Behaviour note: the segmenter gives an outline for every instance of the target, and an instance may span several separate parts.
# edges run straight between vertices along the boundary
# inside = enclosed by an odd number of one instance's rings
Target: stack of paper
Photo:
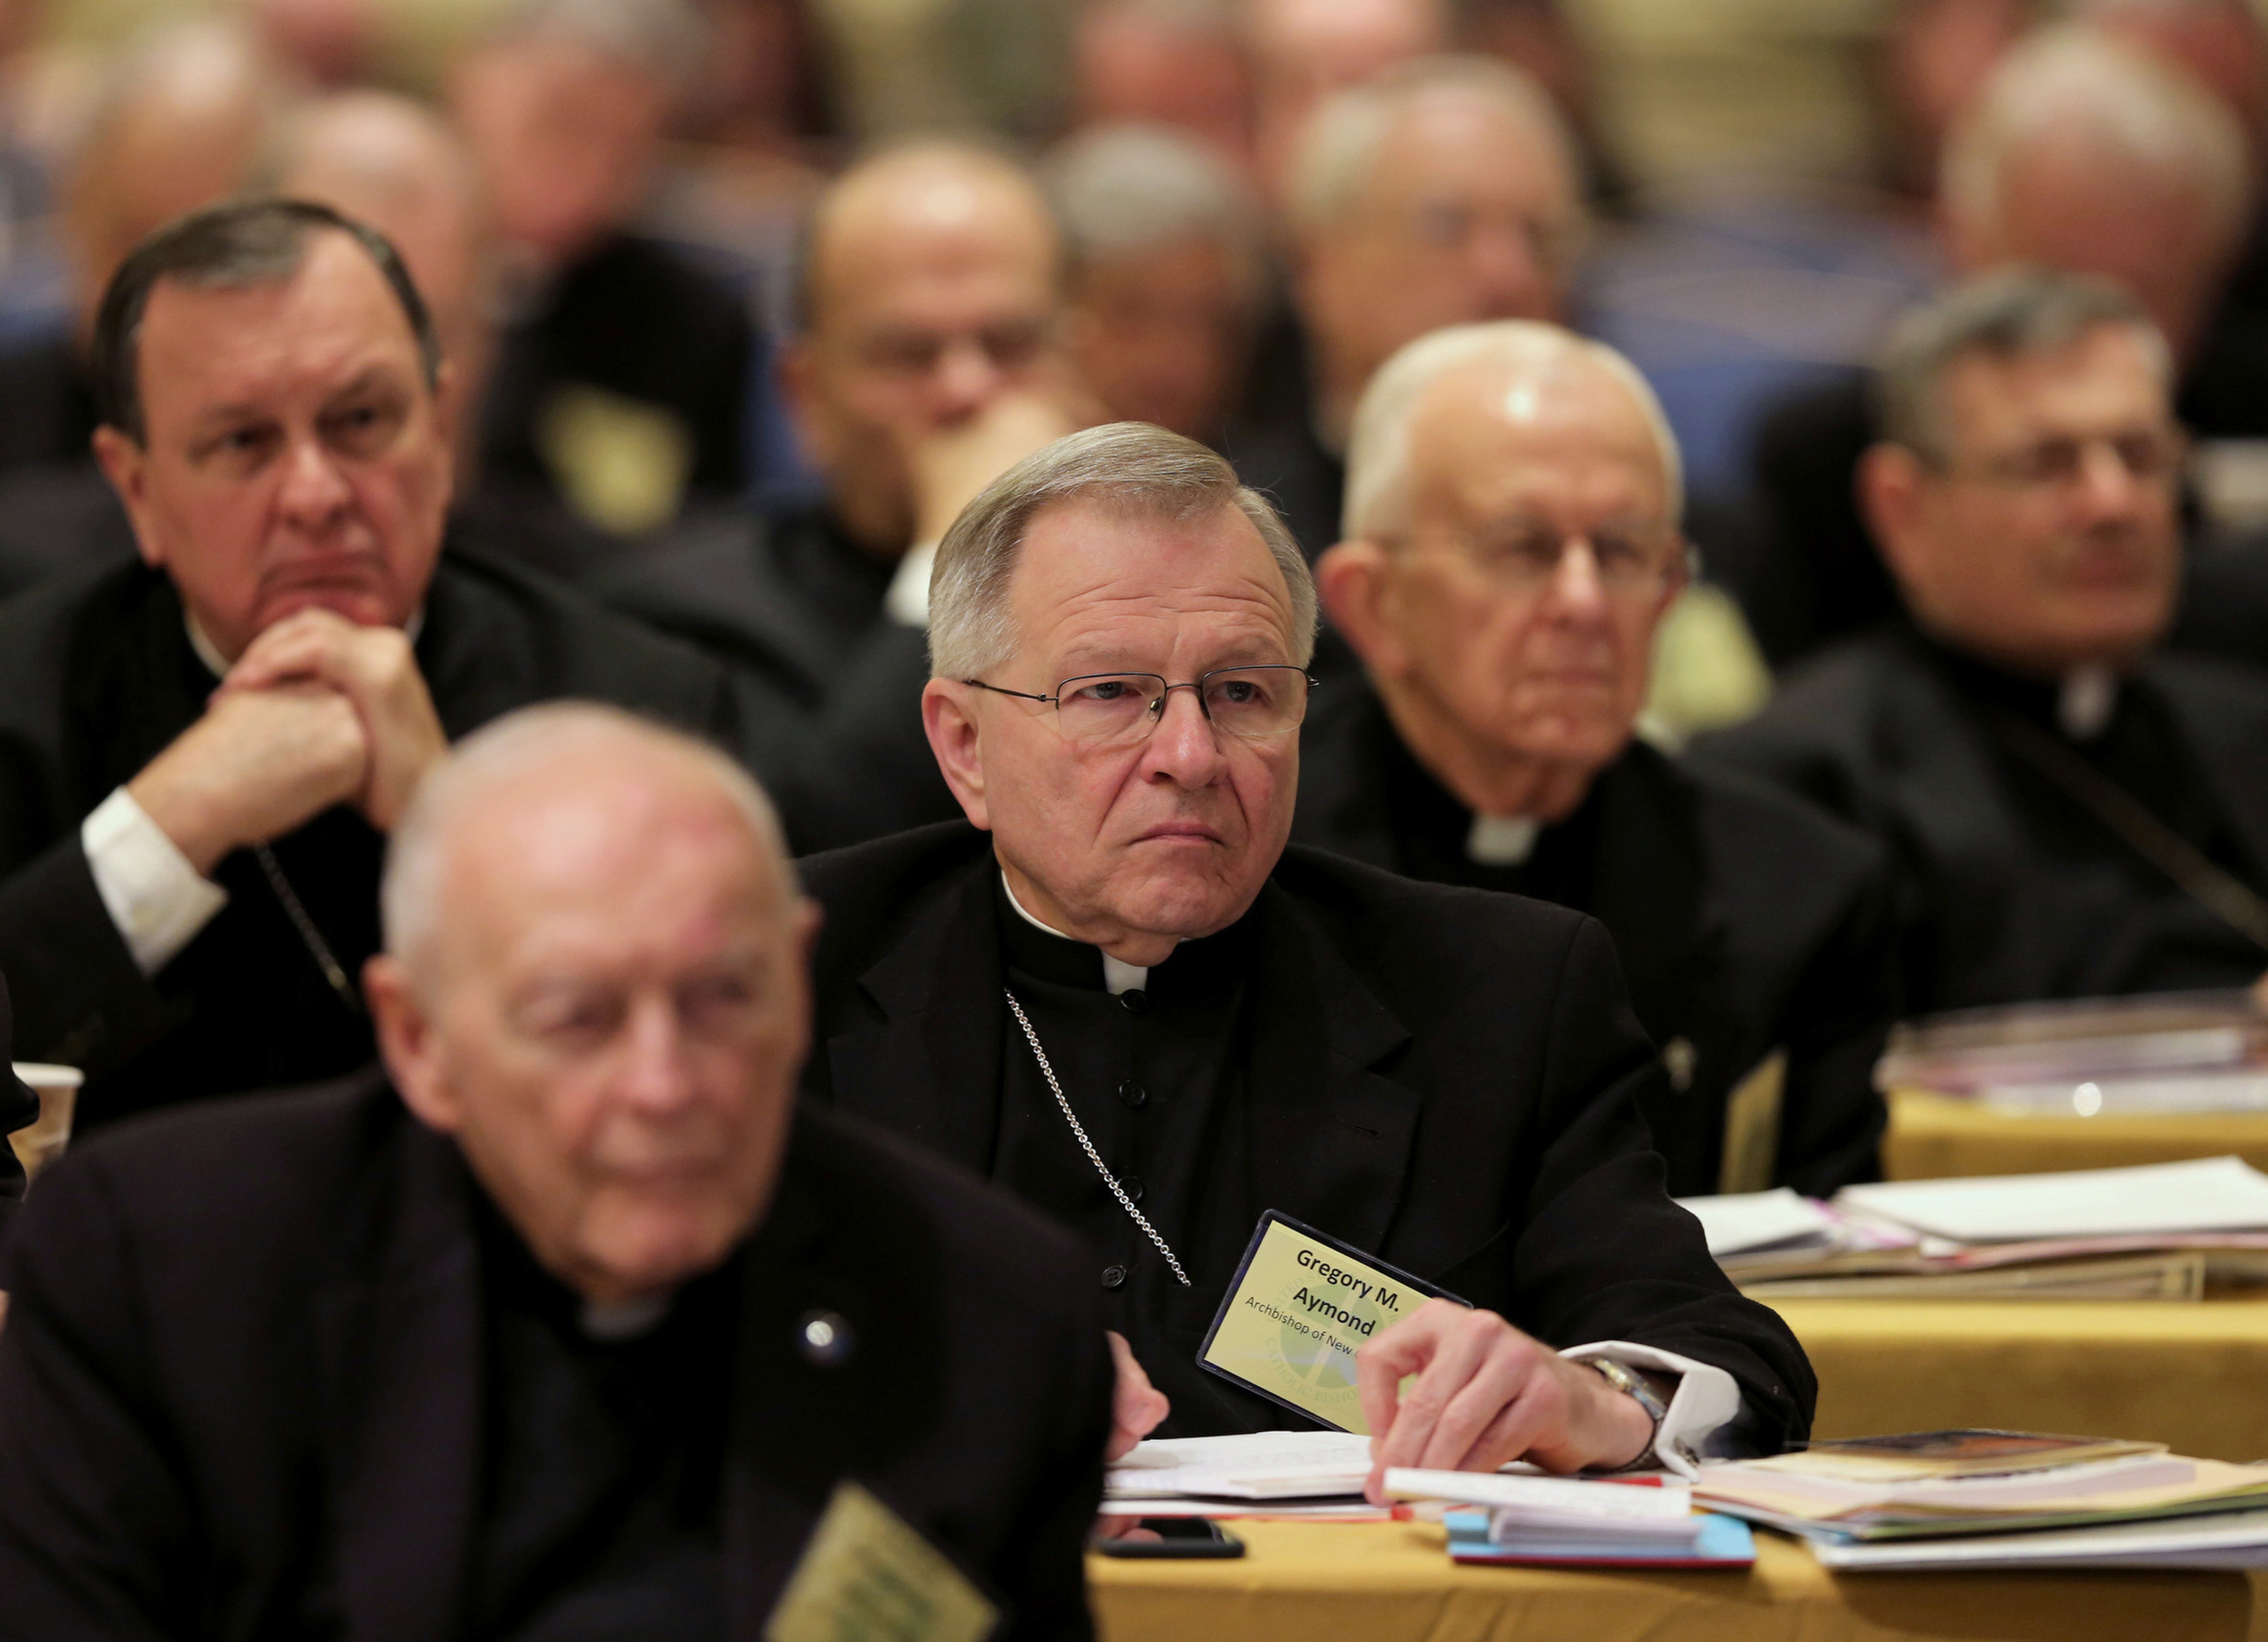
[[[1105,1506],[1151,1510],[1152,1502],[1174,1498],[1242,1502],[1275,1502],[1360,1498],[1371,1469],[1369,1438],[1336,1432],[1279,1432],[1216,1438],[1157,1440],[1143,1442],[1106,1470]]]
[[[1453,1513],[1447,1517],[1452,1557],[1460,1561],[1655,1567],[1743,1565],[1753,1560],[1753,1537],[1729,1518],[1695,1513],[1690,1485],[1675,1478],[1587,1479],[1507,1474],[1480,1474],[1395,1468],[1386,1474],[1386,1490],[1393,1498],[1441,1501],[1486,1507],[1484,1511]]]
[[[1902,1182],[1848,1188],[1830,1205],[1809,1202],[1786,1192],[1683,1201],[1702,1221],[1713,1254],[1734,1280],[1759,1298],[1850,1297],[2197,1299],[2210,1281],[2268,1281],[2268,1178],[2233,1156],[2120,1169]]]
[[[2166,1520],[2238,1513],[2247,1521],[2240,1528],[2232,1518],[2212,1524],[2213,1554],[2225,1558],[2249,1543],[2268,1551],[2268,1469],[2172,1455],[2146,1445],[1989,1432],[1950,1432],[1819,1447],[1766,1460],[1707,1463],[1693,1490],[1696,1499],[1723,1512],[1794,1533],[1821,1544],[1847,1566],[1921,1566],[1991,1557],[1992,1554],[1911,1550],[1901,1557],[1844,1554],[1849,1549],[1893,1542],[1934,1542],[2025,1534],[2058,1535],[2043,1557],[2085,1558],[2090,1533]],[[2178,1556],[2186,1543],[2176,1537],[2149,1542],[2149,1555]],[[2122,1534],[2105,1543],[2137,1555],[2138,1536]]]

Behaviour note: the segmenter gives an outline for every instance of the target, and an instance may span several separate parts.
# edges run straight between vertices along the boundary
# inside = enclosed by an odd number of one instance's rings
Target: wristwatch
[[[1646,1443],[1636,1459],[1614,1469],[1625,1470],[1650,1469],[1656,1463],[1655,1446],[1668,1410],[1667,1403],[1645,1377],[1618,1361],[1603,1359],[1587,1359],[1584,1365],[1596,1371],[1613,1388],[1634,1399],[1649,1417],[1653,1426]]]

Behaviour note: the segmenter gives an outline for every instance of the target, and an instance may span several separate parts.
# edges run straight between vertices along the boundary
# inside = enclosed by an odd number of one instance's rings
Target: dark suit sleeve
[[[1775,1313],[1739,1295],[1709,1255],[1698,1222],[1667,1197],[1663,1161],[1651,1148],[1636,1097],[1662,1071],[1627,1002],[1610,939],[1596,921],[1585,918],[1570,946],[1553,1012],[1538,1138],[1542,1151],[1530,1187],[1527,1219],[1513,1255],[1513,1279],[1521,1312],[1542,1337],[1562,1348],[1609,1338],[1646,1344],[1723,1367],[1741,1384],[1749,1438],[1758,1452],[1771,1452],[1808,1434],[1816,1386],[1800,1347]]]
[[[178,1022],[178,1011],[140,971],[101,899],[76,826],[0,882],[0,970],[12,983],[16,1052],[26,1059],[59,1062],[94,1071],[117,1062]]]
[[[15,1076],[11,1069],[11,1011],[4,975],[0,973],[0,1138],[28,1126],[37,1119],[40,1107],[34,1094]],[[26,1186],[25,1172],[11,1146],[0,1140],[0,1240],[4,1240]]]
[[[1900,950],[1895,887],[1886,864],[1878,865],[1826,945],[1815,954],[1786,1013],[1789,1032],[1774,1180],[1807,1195],[1825,1198],[1845,1185],[1880,1179],[1880,1141],[1887,1122],[1887,1107],[1872,1078],[1890,1027],[1901,1013]]]
[[[1050,1464],[1027,1496],[1023,1510],[1009,1535],[1011,1562],[1000,1570],[1004,1589],[1014,1607],[1000,1642],[1084,1642],[1094,1635],[1086,1593],[1084,1558],[1086,1538],[1094,1526],[1103,1482],[1103,1454],[1111,1427],[1113,1369],[1100,1322],[1092,1306],[1070,1308],[1074,1322],[1064,1329],[1054,1359],[1064,1366],[1060,1395],[1050,1420]]]
[[[144,1372],[154,1359],[137,1300],[137,1260],[104,1174],[88,1160],[73,1156],[48,1171],[14,1232],[0,1270],[11,1299],[4,1329],[0,1329],[0,1594],[11,1635],[125,1642],[185,1634],[191,1630],[193,1529],[188,1501],[173,1463],[158,1397]]]

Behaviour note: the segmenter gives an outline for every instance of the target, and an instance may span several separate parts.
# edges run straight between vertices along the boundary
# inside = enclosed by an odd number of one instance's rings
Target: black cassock
[[[119,1639],[321,1637],[756,1642],[838,1481],[855,1479],[945,1553],[1006,1613],[998,1642],[1075,1642],[1090,1635],[1081,1552],[1099,1498],[1111,1389],[1108,1357],[1075,1241],[1033,1211],[836,1113],[799,1116],[765,1222],[644,1336],[608,1343],[586,1337],[577,1303],[527,1259],[448,1141],[416,1123],[379,1075],[313,1091],[201,1104],[98,1135],[44,1174],[0,1261],[12,1309],[0,1340],[0,1587],[10,1635]],[[817,1319],[834,1330],[825,1352],[808,1350]]]
[[[89,1074],[75,1120],[83,1129],[178,1099],[335,1077],[371,1059],[369,1021],[336,993],[257,858],[242,850],[224,858],[212,874],[230,902],[155,977],[144,978],[101,901],[78,836],[83,819],[197,718],[216,682],[190,646],[178,593],[160,572],[136,564],[55,578],[0,608],[0,968],[14,991],[18,1055],[83,1066]],[[445,731],[453,739],[512,709],[551,697],[587,697],[643,711],[733,745],[739,718],[731,682],[716,665],[529,573],[468,556],[445,552],[427,595],[416,653]],[[271,845],[285,880],[350,980],[378,946],[377,886],[385,841],[356,811],[330,809]]]
[[[1888,845],[1901,879],[1900,935],[1907,1009],[1915,1013],[2014,1002],[2248,984],[2268,968],[2268,953],[2220,921],[2021,751],[2026,737],[2052,737],[2255,894],[2268,890],[2268,680],[2228,663],[2169,653],[2152,658],[2119,681],[2110,719],[2093,735],[2073,736],[2059,726],[2057,685],[2016,677],[1942,646],[1904,626],[1830,650],[1801,671],[1757,718],[1697,743],[1694,756],[1774,781],[1872,831]]]
[[[1606,933],[1593,919],[1512,896],[1418,883],[1294,846],[1237,925],[1184,947],[1152,970],[1138,1002],[1110,998],[1095,950],[1017,925],[984,833],[952,822],[806,860],[806,882],[826,912],[814,964],[817,1031],[806,1093],[889,1126],[1046,1206],[1086,1234],[1106,1314],[1174,1404],[1172,1434],[1199,1435],[1297,1425],[1298,1417],[1197,1367],[1197,1352],[1262,1210],[1276,1209],[1464,1297],[1561,1348],[1611,1338],[1642,1343],[1722,1366],[1741,1384],[1754,1444],[1772,1451],[1807,1431],[1815,1388],[1800,1349],[1775,1314],[1738,1296],[1707,1255],[1697,1223],[1668,1201],[1635,1102],[1661,1071],[1624,998]],[[1193,1280],[1186,1291],[1101,1187],[1052,1099],[1005,1002],[1012,985],[1104,1160],[1142,1182],[1142,1204]]]
[[[1786,1054],[1773,1180],[1819,1196],[1877,1174],[1876,1148],[1886,1115],[1870,1074],[1898,1008],[1889,874],[1878,844],[1757,781],[1682,764],[1638,742],[1598,776],[1576,812],[1539,833],[1531,855],[1520,865],[1483,865],[1466,852],[1473,816],[1406,749],[1378,698],[1359,680],[1321,694],[1302,733],[1300,793],[1293,838],[1412,877],[1530,895],[1596,916],[1611,933],[1638,1016],[1664,1054],[1668,1074],[1645,1110],[1677,1197],[1718,1190],[1728,1096],[1773,1051]]]

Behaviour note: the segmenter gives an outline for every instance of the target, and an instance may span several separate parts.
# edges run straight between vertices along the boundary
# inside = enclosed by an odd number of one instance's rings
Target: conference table
[[[1226,1525],[1248,1543],[1246,1557],[1225,1561],[1088,1559],[1092,1599],[1102,1642],[1884,1642],[1896,1638],[1957,1638],[1963,1642],[2181,1642],[2206,1638],[2268,1642],[2268,1581],[2238,1573],[1829,1574],[1797,1543],[1763,1533],[1752,1571],[1644,1572],[1457,1566],[1448,1560],[1439,1526],[1416,1522],[1238,1521]]]
[[[1883,1166],[1889,1179],[1909,1180],[2111,1167],[2233,1154],[2268,1172],[2268,1111],[2149,1115],[2039,1115],[1997,1111],[1970,1101],[1921,1091],[1902,1090],[1889,1095],[1890,1117],[1883,1145]]]

